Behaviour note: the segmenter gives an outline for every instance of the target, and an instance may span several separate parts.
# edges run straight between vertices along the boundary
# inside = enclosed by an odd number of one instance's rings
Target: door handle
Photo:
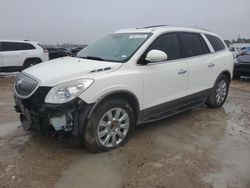
[[[210,63],[209,62],[208,67],[214,67],[216,65],[214,63]]]
[[[180,69],[178,72],[178,74],[184,74],[188,71],[184,69]]]

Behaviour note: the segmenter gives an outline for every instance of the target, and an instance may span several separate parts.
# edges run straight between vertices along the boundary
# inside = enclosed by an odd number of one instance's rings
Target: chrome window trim
[[[210,55],[214,55],[222,52],[227,51],[227,48],[217,51],[214,50],[212,46],[208,40],[205,35],[205,33],[199,32],[188,32],[191,33],[200,34],[204,41],[208,46],[210,52],[208,53],[203,54],[189,57],[184,57],[172,60],[168,60],[160,62],[156,62],[148,63],[147,65],[151,66],[154,65],[166,63],[172,63],[178,61],[187,60],[195,58],[197,58]],[[143,52],[136,61],[136,66],[145,66],[138,63],[138,62],[143,53],[145,53],[145,52],[149,46],[153,43],[155,39],[157,39],[160,35],[164,34],[179,33],[184,32],[185,31],[167,31],[169,32],[158,33],[160,34],[156,35],[152,42],[148,44]]]
[[[168,60],[160,62],[156,62],[148,63],[147,66],[157,65],[167,63],[173,63],[179,61],[187,60],[197,58],[204,57],[202,56],[214,55],[218,53],[220,53],[226,51],[225,48],[224,50],[216,51],[217,52],[212,52],[205,54],[194,56],[190,57],[186,57],[172,60]],[[138,65],[136,66],[146,66],[144,65],[136,64]]]

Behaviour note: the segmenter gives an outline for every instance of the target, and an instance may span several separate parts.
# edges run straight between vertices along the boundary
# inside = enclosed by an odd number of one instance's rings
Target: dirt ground
[[[130,140],[126,145],[114,151],[98,154],[91,154],[84,150],[81,145],[66,136],[59,136],[49,133],[32,133],[23,131],[18,120],[18,114],[13,111],[14,102],[12,96],[14,77],[0,77],[0,187],[9,188],[49,188],[53,187],[60,188],[89,188],[97,188],[101,187],[114,188],[141,188],[163,188],[167,187],[188,188],[210,187],[219,188],[250,188],[250,79],[244,79],[232,82],[228,98],[223,107],[218,109],[213,109],[205,107],[188,111],[170,118],[153,123],[138,126]]]

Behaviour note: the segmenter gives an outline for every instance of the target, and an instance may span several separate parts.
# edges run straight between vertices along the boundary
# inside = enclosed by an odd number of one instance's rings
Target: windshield
[[[98,41],[93,44],[88,46],[82,50],[77,54],[77,57],[92,59],[105,61],[124,62],[128,60],[151,35],[150,33],[119,33],[115,34],[111,34]]]

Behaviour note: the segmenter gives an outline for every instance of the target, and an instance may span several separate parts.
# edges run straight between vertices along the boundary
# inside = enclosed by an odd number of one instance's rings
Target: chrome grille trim
[[[38,88],[40,85],[40,80],[39,80],[31,75],[30,75],[26,73],[19,73],[16,78],[16,80],[14,86],[14,92],[17,97],[22,99],[26,99],[30,97]],[[31,80],[31,86],[27,87],[29,88],[23,88],[29,90],[25,92],[27,92],[27,94],[23,94],[23,93],[19,91],[18,93],[17,85],[16,85],[19,78],[22,78],[24,81],[26,77],[30,82]]]

